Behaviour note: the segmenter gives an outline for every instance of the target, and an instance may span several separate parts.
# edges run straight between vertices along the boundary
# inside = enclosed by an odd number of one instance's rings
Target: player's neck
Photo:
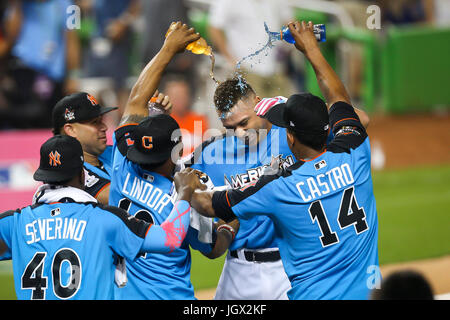
[[[321,150],[316,150],[310,147],[300,144],[294,148],[293,152],[295,157],[296,157],[297,161],[306,161],[314,159],[324,152],[325,148],[325,147]]]
[[[169,179],[169,180],[173,180],[174,171],[175,167],[175,165],[170,159],[160,166],[152,168],[151,170],[144,168],[143,169],[157,173]]]
[[[72,187],[83,190],[84,188],[84,182],[82,185],[82,180],[83,178],[78,175],[74,177],[65,185]]]

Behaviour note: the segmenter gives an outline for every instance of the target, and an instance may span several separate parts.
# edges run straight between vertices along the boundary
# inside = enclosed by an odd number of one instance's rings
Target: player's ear
[[[61,130],[61,134],[71,136],[76,138],[76,132],[74,126],[70,123],[65,123]]]
[[[287,142],[289,147],[292,148],[294,146],[295,142],[295,138],[293,134],[288,131],[290,130],[287,130],[287,134],[286,136]]]

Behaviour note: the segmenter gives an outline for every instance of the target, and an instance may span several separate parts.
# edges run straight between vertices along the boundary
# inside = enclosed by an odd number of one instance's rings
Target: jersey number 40
[[[354,186],[345,190],[342,197],[340,208],[337,220],[341,229],[348,227],[353,225],[357,234],[359,234],[367,230],[368,226],[365,220],[366,217],[364,208],[358,206],[354,193]],[[317,221],[322,235],[320,239],[323,247],[329,246],[339,242],[339,239],[336,233],[332,231],[320,200],[319,200],[312,203],[309,208],[310,215],[313,222]]]
[[[78,256],[72,249],[64,248],[56,252],[53,259],[51,267],[51,272],[53,283],[53,289],[55,296],[61,299],[67,299],[75,295],[80,287],[81,281],[81,264]],[[48,252],[36,252],[35,254],[28,264],[21,278],[21,289],[31,289],[32,291],[31,300],[40,300],[45,299],[45,293],[48,288],[47,277],[44,276],[44,262]],[[62,283],[61,270],[61,266],[64,261],[68,262],[70,265],[71,275],[68,283],[64,284]]]

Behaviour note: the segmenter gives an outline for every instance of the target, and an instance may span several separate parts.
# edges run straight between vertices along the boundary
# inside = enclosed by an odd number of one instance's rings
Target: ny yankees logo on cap
[[[56,167],[57,165],[61,165],[60,156],[60,155],[57,151],[53,151],[49,153],[49,164],[52,166]]]

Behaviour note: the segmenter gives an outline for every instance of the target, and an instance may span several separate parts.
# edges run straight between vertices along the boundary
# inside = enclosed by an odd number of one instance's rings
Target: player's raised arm
[[[321,91],[329,108],[335,103],[340,101],[345,102],[351,105],[351,99],[344,85],[338,76],[323,56],[321,52],[313,31],[313,25],[311,21],[307,23],[304,21],[301,22],[297,21],[288,24],[289,29],[296,42],[295,43],[295,47],[304,54],[306,58],[310,61],[315,72],[318,83]],[[367,127],[369,122],[369,117],[364,111],[354,108],[364,127]]]
[[[171,212],[165,221],[160,226],[156,225],[151,226],[147,234],[141,251],[144,252],[170,252],[180,247],[186,235],[189,226],[191,209],[190,202],[193,194],[196,189],[205,190],[206,186],[200,182],[199,178],[195,170],[188,168],[175,174],[174,179],[176,189],[178,194],[178,198]]]
[[[182,24],[181,22],[177,22],[170,33],[167,37],[161,49],[149,63],[145,67],[139,76],[137,81],[134,85],[132,89],[121,120],[120,125],[131,123],[137,123],[148,115],[148,103],[150,99],[155,92],[160,81],[163,73],[166,67],[176,53],[184,51],[185,47],[190,43],[199,39],[200,35],[192,28],[188,28],[187,24]]]

